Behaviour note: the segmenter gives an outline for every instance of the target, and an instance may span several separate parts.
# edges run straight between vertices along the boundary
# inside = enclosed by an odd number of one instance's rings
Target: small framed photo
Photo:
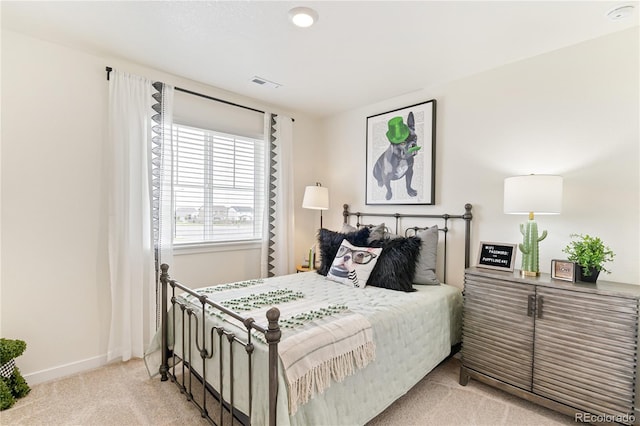
[[[478,256],[477,267],[507,271],[513,271],[516,249],[516,244],[507,243],[481,242]]]
[[[551,278],[561,280],[572,282],[576,282],[576,263],[566,260],[559,260],[555,259],[551,261]]]

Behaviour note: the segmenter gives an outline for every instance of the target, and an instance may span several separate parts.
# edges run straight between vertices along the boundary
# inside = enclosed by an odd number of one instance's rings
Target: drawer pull
[[[537,316],[538,318],[542,318],[543,312],[543,302],[544,304],[543,296],[539,296],[538,298],[536,310],[537,310]]]
[[[535,297],[535,295],[531,294],[533,295],[528,295],[527,308],[527,316],[531,317],[534,314],[536,302]]]

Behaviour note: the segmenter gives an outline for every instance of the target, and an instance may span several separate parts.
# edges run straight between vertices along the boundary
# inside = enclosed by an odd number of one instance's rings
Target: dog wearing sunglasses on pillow
[[[355,264],[366,265],[378,256],[371,249],[352,246],[344,243],[340,246],[328,273],[328,276],[339,279],[344,282],[348,280],[354,287],[361,288],[365,287],[367,282],[361,282],[358,277]]]
[[[413,172],[414,159],[421,147],[417,145],[417,136],[415,130],[415,121],[413,112],[409,112],[406,125],[400,116],[391,118],[388,123],[388,129],[386,136],[390,143],[389,147],[379,157],[374,166],[373,175],[377,182],[379,187],[386,187],[386,192],[385,199],[390,200],[393,196],[390,182],[400,179],[404,177],[407,194],[412,197],[417,196],[417,191],[411,187]]]
[[[334,277],[347,279],[353,283],[354,287],[359,287],[358,282],[357,275],[353,261],[351,252],[338,253],[331,266],[329,273]]]

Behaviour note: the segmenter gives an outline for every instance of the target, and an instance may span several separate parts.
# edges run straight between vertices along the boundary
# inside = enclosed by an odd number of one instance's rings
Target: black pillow
[[[409,292],[416,291],[412,286],[416,268],[416,263],[420,252],[421,244],[421,239],[418,237],[414,237],[376,240],[369,242],[369,247],[382,247],[383,249],[377,262],[368,279],[367,284],[373,286],[394,290]]]
[[[368,227],[361,228],[363,229],[348,233],[340,233],[321,228],[318,233],[318,237],[319,249],[321,257],[321,264],[316,273],[326,276],[341,244],[344,239],[356,246],[366,246],[370,231]]]

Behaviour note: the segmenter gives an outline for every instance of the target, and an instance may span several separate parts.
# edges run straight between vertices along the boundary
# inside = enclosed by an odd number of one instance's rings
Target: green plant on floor
[[[593,237],[587,234],[570,234],[573,239],[562,251],[568,255],[568,260],[577,263],[582,269],[583,276],[590,276],[592,272],[591,269],[607,273],[611,272],[604,267],[606,262],[612,261],[615,255],[613,251],[607,246],[603,242],[599,237]]]
[[[16,398],[21,398],[28,394],[30,390],[28,385],[22,376],[17,366],[15,366],[15,359],[23,353],[26,349],[26,343],[21,340],[15,340],[0,338],[0,410],[4,410],[13,406]]]

